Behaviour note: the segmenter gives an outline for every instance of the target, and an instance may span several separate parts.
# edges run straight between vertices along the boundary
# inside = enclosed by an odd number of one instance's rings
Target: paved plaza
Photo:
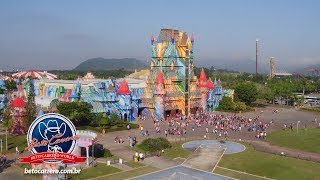
[[[234,179],[232,178],[231,178],[212,173],[201,171],[196,169],[183,166],[178,166],[160,171],[145,175],[133,178],[131,179],[134,180],[152,180],[150,179],[157,180],[206,180],[223,180]]]
[[[193,132],[190,126],[188,126],[186,135],[181,136],[173,135],[168,135],[167,138],[170,142],[190,141],[183,144],[183,147],[191,151],[194,151],[198,149],[192,156],[179,162],[166,159],[162,157],[149,157],[144,160],[143,164],[163,170],[156,172],[133,178],[136,179],[228,179],[227,177],[221,176],[211,173],[214,168],[218,164],[219,160],[223,154],[228,154],[237,153],[245,150],[245,146],[239,143],[228,141],[228,139],[233,139],[249,142],[256,147],[264,149],[271,149],[273,151],[285,151],[288,155],[298,153],[307,155],[309,157],[320,158],[318,154],[305,152],[301,152],[298,150],[288,149],[276,146],[272,146],[266,141],[255,138],[255,132],[250,132],[245,129],[238,131],[230,131],[227,139],[223,138],[216,138],[210,129],[209,134],[206,134],[205,129],[208,126],[204,125],[194,130]],[[114,155],[123,159],[126,161],[132,161],[132,157],[135,153],[134,149],[129,147],[128,136],[136,136],[139,144],[145,139],[151,137],[165,137],[164,130],[168,128],[168,124],[163,122],[160,126],[162,131],[157,134],[152,120],[140,120],[135,123],[142,125],[144,129],[149,131],[150,136],[142,136],[138,129],[134,129],[121,131],[109,132],[105,134],[98,134],[98,142],[111,151]],[[272,121],[274,122],[268,130],[268,134],[271,131],[281,130],[284,124],[296,123],[297,121],[301,121],[300,128],[304,128],[306,126],[309,128],[317,126],[313,121],[316,116],[314,113],[301,111],[294,109],[281,108],[279,113],[273,113],[275,108],[267,108],[257,108],[256,112],[243,113],[238,115],[249,117],[253,117],[259,115],[261,121],[266,123]],[[0,179],[7,179],[10,177],[16,177],[16,179],[26,178],[14,167],[7,168],[0,175]],[[118,136],[124,139],[124,143],[119,144],[114,142],[114,138]],[[205,134],[210,140],[204,138]],[[222,113],[218,112],[218,114],[229,114],[227,113]],[[194,140],[196,139],[204,139],[202,140]]]

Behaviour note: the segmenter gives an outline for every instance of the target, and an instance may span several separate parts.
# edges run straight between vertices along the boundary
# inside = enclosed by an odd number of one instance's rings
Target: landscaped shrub
[[[171,143],[165,138],[161,138],[162,137],[158,138],[150,138],[143,140],[141,144],[138,147],[147,152],[154,152],[158,150],[161,150],[166,149],[172,147]]]
[[[112,155],[110,150],[106,149],[104,149],[104,156],[102,157],[108,158],[106,157],[111,157],[114,155]]]
[[[98,158],[103,157],[111,157],[113,156],[110,151],[111,150],[109,150],[105,148],[104,148],[102,144],[94,144],[94,157]],[[92,156],[92,150],[91,148],[93,147],[90,147],[89,151],[89,155]]]

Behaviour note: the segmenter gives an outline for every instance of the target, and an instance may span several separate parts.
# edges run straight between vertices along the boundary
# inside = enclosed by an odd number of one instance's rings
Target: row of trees
[[[117,69],[119,70],[114,70],[96,71],[91,71],[92,74],[97,78],[122,78],[134,72],[122,69]],[[78,78],[79,76],[81,77],[85,76],[87,72],[81,71],[50,71],[50,72],[58,75],[58,79],[69,80],[74,80]]]
[[[103,113],[92,113],[92,105],[89,104],[85,102],[77,101],[75,102],[59,103],[57,107],[58,113],[59,113],[65,116],[72,121],[74,125],[78,127],[84,126],[99,127],[96,129],[112,128],[110,127],[115,126],[118,128],[123,127],[128,123],[126,123],[119,119],[117,114],[113,113],[112,112],[109,116],[105,116],[107,115]]]

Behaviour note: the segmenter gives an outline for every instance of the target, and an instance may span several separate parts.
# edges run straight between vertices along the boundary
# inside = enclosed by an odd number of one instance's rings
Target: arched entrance
[[[127,113],[124,113],[123,118],[124,121],[127,121],[128,120],[128,116]]]

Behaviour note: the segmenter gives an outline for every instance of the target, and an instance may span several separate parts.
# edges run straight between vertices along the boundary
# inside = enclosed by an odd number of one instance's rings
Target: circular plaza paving
[[[225,154],[232,154],[241,152],[245,150],[246,148],[245,146],[239,143],[235,142],[227,141],[209,140],[198,140],[194,141],[191,141],[183,144],[182,147],[186,149],[191,151],[195,151],[198,147],[210,149],[214,148],[216,149],[220,148],[221,149],[225,149],[224,155]]]

